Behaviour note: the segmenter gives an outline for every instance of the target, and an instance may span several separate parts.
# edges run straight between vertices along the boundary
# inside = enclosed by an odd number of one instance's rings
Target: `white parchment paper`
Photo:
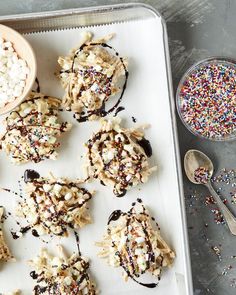
[[[158,171],[151,177],[149,182],[128,192],[124,198],[117,198],[113,196],[112,189],[101,185],[97,182],[91,183],[86,187],[96,189],[97,193],[90,205],[94,223],[85,227],[80,231],[81,249],[84,256],[89,256],[91,263],[91,272],[101,293],[105,295],[119,294],[140,295],[150,294],[169,295],[179,294],[176,284],[175,272],[185,275],[185,268],[183,252],[183,237],[175,160],[167,82],[163,43],[163,31],[160,18],[147,20],[87,28],[98,37],[115,32],[117,36],[109,42],[121,55],[129,58],[129,69],[130,75],[127,89],[121,104],[126,109],[118,115],[123,119],[123,124],[128,127],[148,122],[151,126],[146,133],[146,137],[151,141],[153,149],[152,164],[158,166]],[[128,210],[137,197],[141,198],[159,222],[163,235],[176,252],[176,258],[173,268],[164,272],[159,287],[152,289],[142,287],[130,280],[126,284],[121,277],[121,270],[108,267],[105,261],[96,257],[97,249],[93,243],[100,240],[105,230],[108,217],[113,210],[117,209]],[[32,163],[20,166],[15,166],[11,164],[4,154],[0,155],[0,186],[18,190],[17,182],[27,168],[38,170],[42,176],[52,171],[54,175],[74,178],[82,176],[81,166],[83,162],[82,156],[85,150],[83,144],[100,125],[96,122],[79,124],[72,117],[70,113],[63,113],[61,117],[74,123],[72,130],[61,138],[62,145],[59,150],[60,154],[57,161],[46,160],[38,164]],[[30,269],[26,261],[38,254],[41,247],[48,247],[51,251],[55,251],[55,245],[60,242],[65,245],[68,252],[76,251],[75,239],[73,235],[66,239],[55,238],[48,245],[33,237],[28,233],[24,238],[14,241],[9,232],[10,227],[16,228],[13,218],[8,218],[4,225],[6,237],[12,251],[17,259],[16,263],[2,264],[0,270],[0,293],[18,288],[22,290],[24,294],[30,294],[34,283],[29,275]],[[63,91],[54,73],[58,68],[57,61],[58,55],[66,55],[70,49],[78,45],[82,29],[77,28],[68,30],[39,33],[26,36],[36,52],[38,67],[38,76],[42,93],[62,97]],[[0,204],[4,205],[8,211],[12,211],[16,204],[16,199],[13,195],[0,191]],[[131,116],[137,118],[137,124],[132,122]],[[155,282],[154,278],[150,276],[147,282]]]

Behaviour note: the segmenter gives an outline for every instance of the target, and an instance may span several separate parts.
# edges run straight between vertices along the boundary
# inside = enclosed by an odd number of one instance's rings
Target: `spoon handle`
[[[210,182],[209,183],[205,185],[207,186],[212,196],[215,200],[217,204],[223,215],[226,222],[227,223],[231,233],[234,235],[236,235],[236,219],[227,207],[223,202],[219,196],[215,191]]]

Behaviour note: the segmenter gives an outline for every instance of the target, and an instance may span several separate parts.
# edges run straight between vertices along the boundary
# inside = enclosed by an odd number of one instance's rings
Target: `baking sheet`
[[[117,198],[113,196],[111,188],[101,186],[97,181],[87,185],[87,188],[98,190],[90,205],[94,223],[85,227],[79,231],[82,255],[90,257],[91,263],[91,272],[102,294],[169,294],[179,294],[176,282],[176,273],[186,276],[182,220],[175,159],[175,153],[172,128],[163,40],[163,28],[160,18],[145,20],[86,28],[98,37],[115,32],[117,36],[109,42],[121,55],[129,57],[129,69],[130,75],[127,88],[121,105],[125,107],[125,111],[119,113],[124,125],[128,127],[148,122],[152,126],[146,132],[146,136],[151,142],[153,149],[151,164],[158,166],[158,171],[150,179],[148,183],[131,190],[124,198]],[[128,210],[137,197],[142,198],[153,216],[155,216],[161,228],[163,236],[175,251],[177,256],[173,268],[164,272],[159,286],[155,289],[148,289],[138,285],[131,280],[127,284],[121,279],[121,269],[113,269],[106,265],[105,261],[97,258],[96,254],[98,250],[94,245],[94,241],[99,241],[104,233],[108,217],[112,211],[117,209]],[[63,136],[59,156],[57,161],[46,160],[38,164],[27,164],[17,167],[10,163],[4,154],[0,154],[0,165],[5,168],[0,171],[1,186],[18,190],[17,182],[23,174],[25,169],[35,169],[45,176],[50,170],[55,176],[75,178],[84,176],[81,168],[83,161],[82,156],[85,150],[83,144],[90,137],[91,133],[99,128],[99,122],[89,122],[78,124],[72,117],[71,113],[62,113],[61,117],[74,123],[72,130]],[[8,229],[16,226],[14,220],[8,217],[4,227],[8,243],[18,262],[2,265],[0,273],[0,292],[10,291],[17,288],[21,289],[24,294],[30,294],[33,287],[33,281],[29,276],[30,269],[26,261],[38,254],[41,247],[46,247],[53,251],[58,243],[65,245],[69,253],[77,250],[73,235],[66,239],[54,238],[48,246],[29,233],[21,239],[14,241]],[[55,70],[58,69],[57,60],[58,55],[66,55],[70,49],[78,45],[80,38],[80,32],[85,30],[83,27],[74,29],[31,34],[26,36],[36,52],[38,64],[38,80],[39,78],[42,93],[59,97],[63,96],[63,90],[54,75]],[[0,203],[4,205],[8,211],[12,211],[16,204],[16,198],[12,195],[0,192]],[[137,119],[137,123],[132,123],[132,116]],[[153,281],[152,276],[149,281]]]

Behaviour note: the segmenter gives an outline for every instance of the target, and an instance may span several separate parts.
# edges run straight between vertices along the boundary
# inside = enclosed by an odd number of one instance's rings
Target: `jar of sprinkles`
[[[176,96],[178,113],[184,124],[192,133],[201,137],[216,141],[222,141],[236,139],[236,64],[234,61],[227,59],[214,57],[202,61],[192,66],[184,75],[179,84]]]

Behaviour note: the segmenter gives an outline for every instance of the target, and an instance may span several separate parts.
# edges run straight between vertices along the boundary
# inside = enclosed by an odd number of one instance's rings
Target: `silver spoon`
[[[197,150],[190,150],[185,154],[184,161],[184,168],[187,176],[190,181],[195,184],[202,184],[206,186],[209,190],[212,196],[216,202],[223,215],[226,222],[227,223],[231,233],[236,236],[236,219],[230,211],[222,201],[218,194],[217,194],[212,186],[211,181],[210,181],[213,174],[214,169],[212,161],[203,153]],[[208,174],[207,180],[203,182],[197,181],[195,177],[195,171],[199,168],[203,168],[201,167],[205,168]]]

